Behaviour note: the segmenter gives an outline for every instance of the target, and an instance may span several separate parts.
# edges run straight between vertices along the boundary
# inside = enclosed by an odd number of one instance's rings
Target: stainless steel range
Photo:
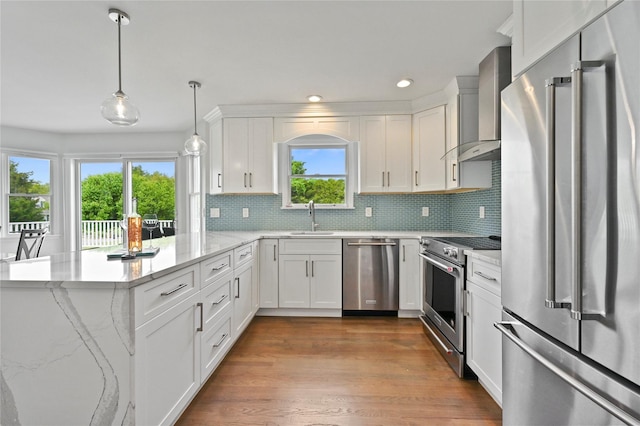
[[[420,317],[425,333],[435,345],[460,378],[465,375],[464,343],[465,339],[464,302],[465,280],[465,250],[499,250],[501,246],[500,237],[452,237],[442,238],[422,237],[420,245],[420,256],[422,260],[423,274],[423,308],[424,314]]]

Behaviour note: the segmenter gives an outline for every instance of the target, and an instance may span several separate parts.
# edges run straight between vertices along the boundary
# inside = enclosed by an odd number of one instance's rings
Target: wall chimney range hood
[[[479,140],[460,145],[458,161],[500,160],[501,137],[500,132],[501,120],[500,122],[501,91],[511,83],[511,46],[505,46],[494,49],[479,65],[478,95],[479,103]]]

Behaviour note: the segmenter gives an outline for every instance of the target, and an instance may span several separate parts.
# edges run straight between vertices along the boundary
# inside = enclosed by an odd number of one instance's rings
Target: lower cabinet
[[[279,273],[278,260],[278,239],[264,239],[259,241],[259,308],[278,308],[278,277]]]
[[[135,355],[134,359],[136,415],[136,424],[145,425],[159,425],[172,424],[199,389],[201,383],[200,348],[201,342],[199,328],[201,306],[198,305],[200,294],[196,293],[141,326],[135,330]]]
[[[306,240],[300,239],[294,241],[285,239],[280,241],[279,249],[278,294],[278,303],[280,308],[303,308],[342,309],[342,265],[341,240],[327,239]]]
[[[252,296],[253,292],[253,265],[249,264],[236,271],[233,283],[233,328],[236,335],[241,334],[251,320],[253,316]]]
[[[502,341],[500,333],[492,324],[501,321],[500,268],[496,266],[487,264],[474,258],[469,263],[468,278],[466,282],[467,308],[467,335],[466,339],[467,363],[477,376],[480,383],[495,400],[501,405],[502,397]]]
[[[400,310],[411,311],[415,311],[416,316],[419,315],[422,305],[422,275],[420,258],[419,257],[419,241],[416,239],[400,239],[399,288],[399,306]]]

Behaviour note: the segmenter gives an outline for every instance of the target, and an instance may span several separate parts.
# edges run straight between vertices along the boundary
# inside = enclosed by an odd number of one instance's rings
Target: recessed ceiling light
[[[310,95],[306,98],[311,102],[320,102],[322,100],[322,96],[318,95]]]
[[[402,88],[404,88],[410,86],[413,82],[413,80],[411,79],[406,78],[399,81],[398,80],[397,87]]]

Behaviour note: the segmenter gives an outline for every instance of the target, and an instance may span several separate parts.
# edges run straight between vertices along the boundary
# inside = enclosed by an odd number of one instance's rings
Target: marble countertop
[[[215,232],[184,234],[153,240],[153,244],[161,249],[154,257],[142,257],[130,260],[107,259],[107,254],[120,250],[120,246],[63,253],[26,260],[0,262],[0,286],[4,288],[30,285],[41,287],[53,282],[64,282],[67,287],[76,285],[97,287],[108,286],[134,287],[216,255],[262,238],[419,238],[423,236],[467,236],[471,234],[451,232],[417,231],[332,231],[329,235],[319,232],[315,234],[296,234],[300,231],[250,231],[246,232]],[[147,247],[149,241],[145,240],[143,245]]]

